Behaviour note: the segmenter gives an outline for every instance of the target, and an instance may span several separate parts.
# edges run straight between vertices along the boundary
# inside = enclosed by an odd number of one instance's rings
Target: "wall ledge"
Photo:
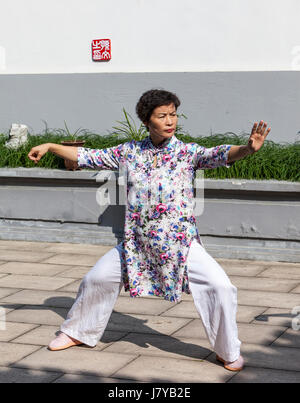
[[[0,168],[0,185],[1,183],[1,178],[51,179],[66,180],[81,180],[96,181],[97,174],[105,172],[107,177],[112,174],[118,175],[118,171],[106,170],[90,170],[86,169],[74,171],[70,171],[57,169],[37,168],[26,168],[21,167],[17,168]],[[205,189],[218,190],[243,190],[267,192],[294,193],[300,192],[300,182],[295,182],[271,180],[257,180],[235,179],[204,179]],[[99,180],[99,176],[97,182],[102,183],[106,180],[104,179]]]

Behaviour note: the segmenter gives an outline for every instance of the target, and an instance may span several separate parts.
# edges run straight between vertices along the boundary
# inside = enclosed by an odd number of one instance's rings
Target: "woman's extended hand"
[[[254,123],[248,143],[247,147],[249,151],[251,154],[258,151],[262,146],[264,142],[264,141],[271,129],[269,127],[266,131],[267,125],[267,123],[261,120],[259,124],[258,123]]]
[[[257,152],[262,146],[267,136],[271,129],[269,127],[266,131],[267,123],[261,120],[260,123],[254,123],[251,134],[248,141],[247,145],[238,146],[232,145],[229,151],[227,162],[230,163],[241,159],[246,157],[250,154]]]
[[[44,155],[49,151],[49,143],[44,143],[46,144],[43,144],[33,147],[28,154],[28,158],[36,163],[40,162],[39,161],[42,157]]]

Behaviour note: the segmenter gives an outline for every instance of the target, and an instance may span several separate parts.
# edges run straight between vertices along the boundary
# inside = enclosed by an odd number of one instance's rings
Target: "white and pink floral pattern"
[[[131,297],[150,295],[158,296],[170,301],[179,302],[182,292],[190,293],[188,281],[186,261],[190,245],[194,238],[202,245],[193,213],[194,207],[194,195],[193,182],[196,169],[208,169],[224,166],[229,167],[233,164],[227,164],[228,155],[231,145],[222,145],[211,148],[206,148],[195,143],[184,143],[174,136],[166,140],[158,147],[154,145],[149,136],[141,141],[131,141],[111,148],[99,149],[78,148],[78,166],[84,168],[117,170],[122,167],[127,176],[127,201],[123,245],[122,267],[123,279],[125,290],[130,292]],[[157,154],[157,166],[153,167],[154,154]]]

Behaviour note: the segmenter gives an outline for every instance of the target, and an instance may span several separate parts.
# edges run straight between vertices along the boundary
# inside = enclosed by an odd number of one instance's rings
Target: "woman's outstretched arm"
[[[28,154],[28,158],[36,163],[38,163],[41,158],[48,152],[52,152],[58,156],[71,161],[77,162],[78,158],[77,156],[78,148],[79,147],[66,146],[53,143],[46,143],[33,147]]]

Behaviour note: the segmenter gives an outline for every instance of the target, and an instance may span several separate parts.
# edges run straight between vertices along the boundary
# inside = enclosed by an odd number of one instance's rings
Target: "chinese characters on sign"
[[[97,39],[92,41],[92,59],[95,61],[106,61],[111,59],[111,44],[110,39]]]

